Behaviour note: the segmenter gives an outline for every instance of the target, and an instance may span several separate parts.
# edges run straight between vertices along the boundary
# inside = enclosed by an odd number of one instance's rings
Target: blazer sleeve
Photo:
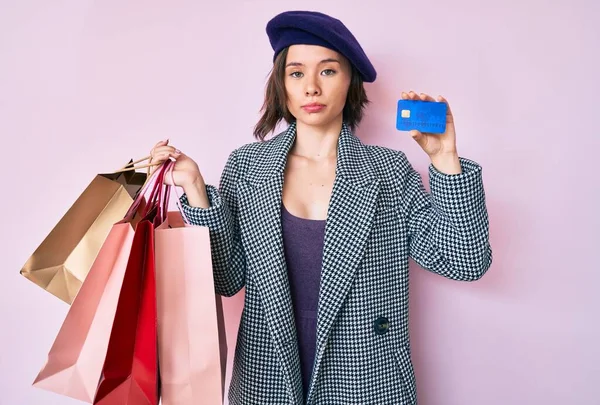
[[[489,240],[489,224],[482,178],[482,168],[476,162],[463,158],[459,158],[462,170],[461,174],[445,174],[438,171],[431,163],[429,167],[430,193],[425,190],[419,173],[415,171],[402,152],[400,162],[402,196],[401,204],[409,230],[409,255],[423,268],[453,280],[472,281],[479,279],[488,271],[492,261],[492,252]]]
[[[209,228],[215,292],[220,295],[229,297],[235,295],[245,285],[246,263],[240,237],[238,216],[237,183],[239,174],[236,164],[236,149],[229,156],[220,179],[219,189],[211,185],[205,185],[210,205],[208,208],[190,207],[186,194],[181,196],[180,201],[185,214],[193,225],[204,226]]]

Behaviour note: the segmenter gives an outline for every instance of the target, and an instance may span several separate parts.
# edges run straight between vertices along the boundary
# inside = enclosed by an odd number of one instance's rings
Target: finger
[[[161,146],[154,148],[151,152],[150,157],[151,155],[151,159],[156,159],[158,155],[163,153],[166,152],[174,152],[175,150],[176,149],[172,146]]]
[[[180,156],[180,154],[175,152],[176,151],[164,151],[154,155],[154,163],[161,162],[162,162],[168,159],[168,158],[172,157],[176,159]]]
[[[420,93],[419,96],[422,101],[428,101],[433,102],[436,100],[433,97],[425,93]]]
[[[168,144],[169,140],[170,139],[165,139],[167,140],[164,140],[157,142],[151,150],[149,156],[150,154],[150,158],[149,162],[152,162],[153,156],[155,153],[157,148]]]
[[[167,140],[162,140],[156,143],[153,149],[157,147],[167,145],[169,141],[169,139],[165,139]]]
[[[169,158],[174,158],[175,160],[182,156],[182,152],[176,149],[172,149],[174,150],[165,150],[155,154],[155,159],[161,161],[163,161]]]
[[[157,165],[162,164],[168,157],[169,156],[168,153],[156,153],[152,158],[150,163]]]
[[[178,149],[175,149],[175,150],[169,153],[169,156],[175,159],[179,158],[182,154]]]
[[[416,130],[410,130],[409,132],[410,136],[414,138],[415,139],[421,136],[423,134],[420,131]]]
[[[419,96],[415,92],[411,90],[409,93],[409,98],[413,100],[417,99],[418,97]]]
[[[160,153],[168,151],[168,152],[172,152],[176,150],[177,149],[173,146],[160,146],[154,149],[154,154]]]
[[[405,100],[409,98],[409,96],[406,92],[402,92],[401,94],[401,98]]]
[[[426,142],[426,138],[420,131],[416,130],[412,130],[409,132],[412,138],[422,147],[424,147]]]
[[[436,99],[439,102],[444,102],[444,103],[448,104],[448,101],[443,97],[444,96],[438,95]]]
[[[453,117],[452,112],[450,108],[450,106],[448,102],[443,96],[439,95],[437,97],[437,101],[439,102],[443,102],[446,104],[447,108],[447,121],[451,123],[453,122]]]

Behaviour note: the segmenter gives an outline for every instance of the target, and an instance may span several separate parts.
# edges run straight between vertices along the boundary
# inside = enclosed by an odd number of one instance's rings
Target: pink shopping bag
[[[157,301],[159,364],[163,405],[219,405],[223,404],[227,349],[221,299],[214,291],[209,230],[205,227],[189,225],[180,211],[168,212],[166,221],[155,230],[155,250]]]
[[[97,388],[98,380],[104,361],[117,304],[134,234],[132,226],[128,223],[121,223],[113,226],[78,294],[72,304],[56,339],[49,353],[47,362],[34,381],[34,386],[87,402],[92,403]]]
[[[134,236],[133,225],[137,223],[139,211],[145,206],[143,189],[142,189],[122,220],[114,224],[102,245],[91,267],[89,272],[71,306],[55,340],[51,348],[46,362],[34,381],[33,386],[86,402],[92,403],[96,392],[102,368],[104,363],[114,319]],[[154,181],[148,181],[144,188],[149,187]]]

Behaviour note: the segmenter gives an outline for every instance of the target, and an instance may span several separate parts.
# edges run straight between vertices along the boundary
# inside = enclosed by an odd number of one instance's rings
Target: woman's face
[[[351,68],[347,59],[339,53],[324,47],[312,45],[294,45],[289,48],[287,56],[284,81],[287,95],[287,106],[292,115],[300,122],[312,126],[325,126],[336,120],[341,120],[351,78]]]

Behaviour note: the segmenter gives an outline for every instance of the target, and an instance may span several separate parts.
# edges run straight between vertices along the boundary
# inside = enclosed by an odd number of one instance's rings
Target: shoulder
[[[269,159],[273,154],[278,145],[282,141],[282,137],[285,131],[283,131],[264,141],[257,140],[243,144],[235,149],[230,153],[229,160],[235,163],[237,170],[242,171],[248,170],[251,164],[255,163],[264,159]]]
[[[404,176],[413,169],[406,155],[403,151],[377,145],[371,145],[365,144],[364,147],[370,158],[373,167],[380,179],[384,180],[401,181]]]

